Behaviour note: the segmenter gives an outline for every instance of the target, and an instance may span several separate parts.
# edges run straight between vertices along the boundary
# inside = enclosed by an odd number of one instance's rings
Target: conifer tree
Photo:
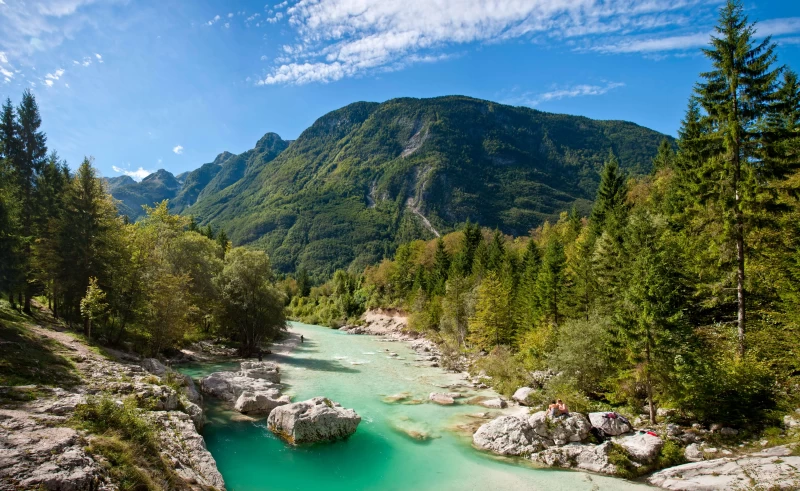
[[[564,286],[564,269],[566,259],[563,246],[557,239],[551,238],[546,247],[543,255],[541,267],[537,276],[536,285],[536,293],[540,311],[540,318],[544,321],[557,326],[560,321],[560,310],[564,301],[562,297]]]
[[[436,242],[436,249],[434,257],[434,262],[431,281],[432,283],[432,293],[436,295],[441,295],[445,293],[446,285],[451,265],[450,256],[445,247],[444,241],[440,236]]]
[[[740,357],[745,354],[746,308],[745,276],[747,221],[756,204],[756,197],[767,179],[782,176],[783,169],[766,167],[758,149],[762,141],[761,122],[772,110],[775,89],[780,70],[773,67],[775,60],[775,45],[769,37],[755,43],[756,27],[748,21],[740,1],[729,0],[721,9],[715,36],[711,40],[711,47],[702,50],[712,63],[712,70],[702,74],[703,81],[696,85],[697,99],[704,110],[719,149],[711,158],[704,162],[704,175],[709,177],[711,186],[700,198],[705,203],[713,202],[723,210],[725,238],[735,244],[736,254],[735,266],[737,299],[737,325]]]
[[[505,247],[503,234],[497,229],[495,229],[491,242],[488,246],[487,270],[491,271],[495,271],[499,272],[502,267],[505,256]]]
[[[598,190],[590,221],[593,232],[597,235],[608,229],[619,226],[626,207],[625,203],[627,190],[625,175],[620,171],[618,160],[612,151],[609,155],[604,165]]]
[[[216,241],[220,248],[221,254],[221,259],[224,260],[228,250],[230,246],[230,241],[225,231],[221,229],[216,238]]]
[[[469,319],[470,343],[478,349],[487,350],[497,346],[510,343],[510,330],[512,318],[510,299],[511,293],[495,272],[489,272],[477,288],[477,295],[474,315]]]
[[[666,136],[660,143],[657,153],[652,162],[654,171],[657,171],[663,169],[669,169],[673,167],[675,156],[675,152],[672,144]]]

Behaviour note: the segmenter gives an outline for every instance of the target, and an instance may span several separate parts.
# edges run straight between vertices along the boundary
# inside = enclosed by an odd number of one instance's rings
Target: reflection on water
[[[241,491],[260,490],[467,490],[471,489],[582,490],[621,490],[645,488],[641,485],[604,477],[573,472],[536,469],[522,462],[499,458],[476,451],[470,445],[469,429],[481,422],[474,415],[487,410],[464,404],[443,406],[427,403],[428,394],[450,384],[460,382],[458,376],[402,360],[414,360],[414,353],[402,343],[385,343],[373,337],[349,335],[321,327],[292,323],[291,330],[304,335],[306,341],[289,355],[270,355],[264,359],[280,363],[287,392],[296,401],[318,396],[326,396],[359,413],[363,420],[355,435],[344,442],[296,448],[287,446],[268,431],[264,419],[244,418],[209,400],[207,407],[209,423],[204,431],[207,446],[215,458],[229,490]],[[196,377],[222,369],[236,369],[236,364],[183,366],[183,373]],[[398,357],[370,356],[386,352],[387,345]]]

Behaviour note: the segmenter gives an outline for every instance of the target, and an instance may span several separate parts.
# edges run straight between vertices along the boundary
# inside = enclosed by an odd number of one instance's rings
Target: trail
[[[415,214],[421,218],[425,227],[437,237],[441,237],[440,233],[434,228],[430,222],[420,211],[418,207],[414,206],[413,202],[413,198],[409,198],[407,201],[407,205],[410,210]]]

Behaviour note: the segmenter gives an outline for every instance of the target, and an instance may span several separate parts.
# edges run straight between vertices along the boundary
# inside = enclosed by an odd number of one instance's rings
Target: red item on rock
[[[647,431],[646,434],[651,436],[658,437],[658,436],[655,432],[651,431]]]

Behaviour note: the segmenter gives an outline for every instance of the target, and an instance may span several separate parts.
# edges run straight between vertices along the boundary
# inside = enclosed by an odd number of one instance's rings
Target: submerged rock
[[[439,437],[430,427],[427,423],[416,421],[406,416],[401,416],[394,419],[389,422],[390,427],[397,432],[416,441],[426,441]]]
[[[341,405],[324,397],[316,397],[309,400],[280,406],[271,411],[267,423],[269,429],[287,442],[294,445],[336,440],[346,438],[355,432],[362,418],[354,410],[342,408]]]
[[[452,405],[455,403],[454,398],[447,394],[443,393],[434,393],[429,394],[429,400],[437,404],[444,405]]]

